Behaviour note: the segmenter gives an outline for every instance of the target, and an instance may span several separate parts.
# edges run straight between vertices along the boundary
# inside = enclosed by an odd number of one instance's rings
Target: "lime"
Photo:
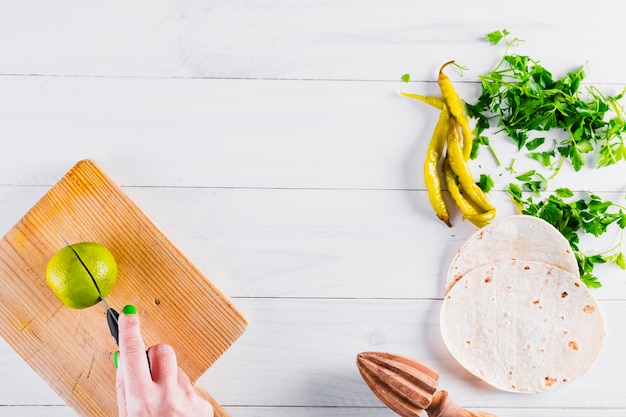
[[[49,261],[46,271],[46,281],[58,299],[68,307],[76,309],[83,309],[94,305],[100,301],[100,296],[95,285],[85,267],[86,266],[91,273],[104,298],[110,293],[117,279],[117,264],[111,252],[103,245],[93,242],[81,242],[62,248]],[[74,251],[79,255],[85,266],[83,266]]]

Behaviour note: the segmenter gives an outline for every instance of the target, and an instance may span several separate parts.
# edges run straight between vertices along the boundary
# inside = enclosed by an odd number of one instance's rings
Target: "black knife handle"
[[[107,310],[107,320],[110,332],[116,343],[119,347],[119,330],[118,323],[119,313],[111,308]]]

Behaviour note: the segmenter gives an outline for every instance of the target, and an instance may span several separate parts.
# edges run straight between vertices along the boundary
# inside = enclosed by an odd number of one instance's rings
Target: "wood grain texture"
[[[227,297],[189,260],[93,162],[85,160],[76,164],[0,241],[0,268],[3,284],[0,328],[3,336],[29,365],[47,381],[59,395],[82,416],[109,416],[116,414],[117,404],[114,386],[115,368],[111,366],[115,343],[108,333],[103,309],[96,307],[80,310],[68,309],[57,300],[45,283],[45,268],[52,255],[62,247],[61,232],[70,242],[95,241],[108,247],[118,261],[118,283],[107,299],[111,306],[136,305],[143,322],[143,334],[147,346],[160,342],[168,343],[175,347],[179,363],[193,381],[197,380],[242,333],[247,321]]]

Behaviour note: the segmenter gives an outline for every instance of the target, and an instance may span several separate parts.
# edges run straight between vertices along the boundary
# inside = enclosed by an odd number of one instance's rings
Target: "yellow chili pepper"
[[[465,112],[465,106],[462,100],[454,88],[452,83],[443,70],[447,65],[454,63],[454,61],[449,61],[441,66],[439,71],[438,82],[444,101],[448,107],[451,114],[461,128],[463,140],[463,156],[465,161],[469,160],[471,152],[473,140],[472,132],[469,124],[469,120]]]
[[[441,185],[441,181],[438,170],[439,162],[442,156],[447,137],[447,133],[449,124],[449,112],[446,106],[444,105],[441,112],[432,137],[427,150],[424,166],[424,178],[430,202],[438,218],[445,222],[450,228],[452,226],[449,220],[449,215],[442,192]]]
[[[444,108],[445,104],[443,100],[439,98],[431,96],[425,96],[417,94],[410,93],[406,93],[402,91],[400,91],[401,95],[405,96],[406,97],[413,98],[424,102],[428,104],[441,110]]]
[[[495,214],[496,214],[495,208],[483,213],[475,215],[469,215],[465,216],[466,218],[479,227],[482,227],[486,225],[495,218]]]
[[[424,178],[430,202],[438,218],[445,222],[449,227],[453,227],[449,220],[449,214],[446,206],[441,187],[441,181],[438,168],[439,162],[443,154],[444,148],[446,142],[450,116],[449,111],[442,99],[436,97],[407,93],[401,91],[401,95],[422,101],[441,110],[441,112],[432,137],[427,149],[424,167]]]
[[[463,214],[463,218],[468,220],[478,227],[482,227],[487,225],[490,218],[484,218],[486,213],[479,213],[479,211],[472,203],[472,202],[466,199],[460,188],[455,175],[450,166],[448,157],[445,157],[443,165],[443,176],[448,190],[451,196]]]
[[[470,171],[469,167],[463,158],[457,126],[455,120],[451,118],[449,124],[447,139],[447,148],[451,170],[458,176],[458,181],[461,187],[465,192],[469,200],[476,204],[478,208],[484,212],[488,212],[496,209],[489,201],[484,193],[475,182]]]
[[[456,93],[450,81],[441,70],[452,61],[443,65],[440,71],[439,82],[444,98],[442,99],[436,97],[410,93],[400,92],[403,96],[416,99],[442,110],[428,147],[424,167],[424,178],[430,202],[438,217],[450,227],[449,215],[441,189],[441,180],[438,169],[439,163],[444,153],[444,146],[448,143],[448,154],[453,153],[452,157],[446,154],[443,164],[443,179],[446,184],[451,196],[463,214],[463,218],[468,220],[478,227],[483,227],[495,218],[495,210],[482,191],[474,182],[466,162],[469,158],[472,144],[472,138],[468,120],[464,112],[464,104]],[[457,116],[462,116],[460,123],[449,108],[449,104],[446,98],[455,106]],[[462,148],[458,130],[459,125],[463,133],[464,143]],[[468,187],[469,192],[464,192],[464,187]],[[465,121],[465,130],[461,127]]]

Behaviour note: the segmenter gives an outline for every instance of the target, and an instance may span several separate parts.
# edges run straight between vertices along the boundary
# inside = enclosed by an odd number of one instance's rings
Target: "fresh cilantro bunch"
[[[487,38],[493,45],[505,40],[506,50],[501,60],[491,72],[480,76],[482,91],[476,104],[467,104],[468,115],[477,120],[477,146],[489,144],[483,132],[490,127],[504,131],[517,145],[518,149],[526,148],[531,158],[558,172],[564,161],[569,160],[576,172],[586,164],[584,155],[598,152],[598,167],[612,165],[626,158],[626,148],[623,137],[626,133],[625,111],[618,101],[624,96],[624,91],[615,96],[605,96],[595,87],[581,88],[585,73],[583,68],[567,73],[563,78],[555,80],[552,74],[537,61],[527,56],[508,53],[510,47],[521,42],[518,38],[509,39],[509,32],[505,30],[489,33]],[[557,133],[566,134],[567,139],[556,139]],[[539,150],[546,143],[548,150]],[[538,136],[531,139],[530,133],[534,133]],[[552,138],[545,137],[552,134]]]
[[[510,47],[521,43],[518,38],[510,39],[507,29],[487,34],[487,40],[494,45],[505,40],[506,46],[503,58],[491,73],[479,76],[482,88],[480,97],[475,104],[466,103],[468,115],[476,120],[476,136],[471,158],[477,158],[481,146],[487,146],[499,166],[501,165],[485,131],[489,129],[504,133],[516,143],[519,152],[539,162],[546,169],[554,172],[548,179],[537,169],[518,174],[513,170],[514,159],[506,169],[514,175],[515,181],[509,184],[508,192],[522,213],[542,218],[559,230],[568,241],[576,257],[582,281],[589,287],[598,288],[602,285],[593,272],[595,265],[610,262],[626,270],[626,260],[622,251],[623,232],[626,227],[626,216],[624,207],[589,192],[586,198],[574,199],[574,194],[569,188],[561,188],[550,194],[544,193],[548,188],[548,183],[559,171],[565,161],[569,161],[576,172],[586,164],[585,156],[596,156],[598,168],[615,164],[626,158],[626,148],[623,137],[626,133],[625,111],[618,101],[624,96],[624,91],[616,96],[605,96],[594,86],[581,87],[585,74],[583,68],[567,73],[563,78],[555,80],[550,72],[528,56],[508,54]],[[619,241],[615,246],[601,253],[587,254],[580,247],[580,237],[585,234],[597,237],[605,234],[610,227],[621,229]],[[484,190],[494,186],[488,175],[481,174],[479,184]]]

